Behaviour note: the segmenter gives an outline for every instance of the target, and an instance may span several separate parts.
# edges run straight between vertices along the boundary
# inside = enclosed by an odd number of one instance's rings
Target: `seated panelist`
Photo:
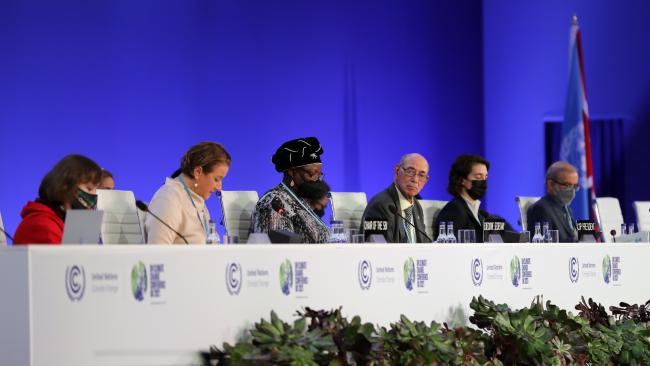
[[[421,155],[416,153],[412,153],[403,156],[398,164],[394,166],[393,182],[383,191],[372,197],[364,211],[360,230],[364,229],[365,219],[386,221],[387,227],[384,236],[388,243],[425,243],[431,240],[424,235],[425,227],[423,219],[423,210],[417,199],[420,192],[429,179],[428,173],[429,167],[427,160]],[[403,220],[408,219],[408,223]]]
[[[205,202],[216,191],[222,189],[222,183],[228,172],[231,162],[231,157],[222,145],[214,142],[202,142],[191,147],[181,159],[180,174],[172,178],[167,178],[165,183],[154,195],[149,205],[149,211],[173,228],[175,232],[148,213],[145,219],[145,229],[147,236],[147,244],[185,244],[184,238],[191,244],[205,244],[208,236],[210,214]],[[179,236],[177,232],[184,237]]]
[[[98,188],[98,189],[113,190],[115,189],[115,182],[112,173],[105,169],[102,169],[101,183],[100,184]]]
[[[573,200],[579,188],[579,178],[576,168],[567,162],[559,161],[554,163],[548,168],[546,176],[546,195],[539,200],[528,209],[527,214],[527,227],[533,236],[536,222],[542,224],[548,221],[550,230],[558,230],[558,237],[560,242],[564,243],[577,242],[576,222],[569,206]]]
[[[273,163],[277,172],[282,173],[282,179],[281,183],[268,191],[259,199],[252,214],[251,233],[268,233],[273,230],[286,230],[300,236],[303,243],[327,243],[329,239],[329,229],[320,215],[324,210],[322,203],[327,201],[322,197],[314,197],[314,193],[330,188],[323,181],[322,162],[320,157],[323,153],[323,148],[316,137],[307,137],[287,141],[278,148],[272,158]],[[323,211],[319,211],[321,206]]]
[[[459,156],[452,165],[449,174],[447,190],[453,197],[443,208],[433,224],[434,240],[438,237],[439,231],[439,226],[441,222],[453,222],[455,236],[459,230],[466,230],[470,229],[475,231],[477,242],[483,242],[483,222],[491,215],[480,208],[481,200],[484,196],[487,190],[487,180],[490,163],[481,156],[468,154]]]
[[[66,211],[70,209],[95,209],[97,202],[96,190],[100,182],[102,170],[94,161],[84,156],[73,154],[65,157],[60,161],[45,175],[40,184],[37,199],[29,202],[22,208],[21,215],[22,219],[14,235],[14,244],[60,244],[62,240]]]

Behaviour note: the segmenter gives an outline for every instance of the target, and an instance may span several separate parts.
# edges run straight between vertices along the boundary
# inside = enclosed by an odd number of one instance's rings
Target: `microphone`
[[[147,213],[152,215],[153,217],[164,225],[175,233],[184,240],[185,244],[189,244],[187,240],[184,236],[174,229],[164,221],[161,219],[151,211],[149,209],[148,205],[142,201],[137,199],[136,204],[137,208],[144,212],[148,212]]]
[[[277,212],[279,215],[283,216],[284,214],[284,212],[282,203],[278,197],[275,197],[271,202],[271,206],[273,210]]]
[[[432,239],[423,231],[418,228],[404,217],[402,216],[396,206],[390,204],[389,209],[390,211],[399,217],[402,218],[403,221],[407,223],[411,226],[418,232],[431,242],[432,242]]]
[[[617,230],[612,229],[610,232],[610,234],[612,237],[613,242],[615,243],[616,241],[615,237],[617,232],[615,231]]]
[[[5,231],[3,227],[0,227],[0,231],[5,234],[5,236],[9,238],[10,240],[11,238],[12,243],[15,242],[14,238],[8,233]]]

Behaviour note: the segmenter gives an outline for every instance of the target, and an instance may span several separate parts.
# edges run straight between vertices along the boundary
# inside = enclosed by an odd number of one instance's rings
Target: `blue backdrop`
[[[431,161],[432,179],[423,193],[425,197],[447,197],[444,192],[447,170],[454,156],[464,151],[483,152],[482,116],[481,1],[444,4],[430,1],[185,1],[5,1],[0,2],[0,33],[2,49],[0,60],[0,119],[2,175],[0,182],[0,209],[10,233],[17,227],[21,205],[36,196],[40,179],[65,153],[84,153],[115,174],[117,188],[133,190],[140,199],[148,200],[179,163],[180,157],[189,146],[205,139],[224,143],[234,160],[223,189],[264,191],[281,180],[269,160],[276,148],[285,140],[308,135],[318,136],[324,147],[324,172],[333,190],[362,190],[373,196],[392,181],[392,167],[403,153],[419,151]],[[211,211],[218,212],[216,199],[208,201]]]
[[[571,14],[578,13],[582,27],[588,98],[592,118],[623,118],[625,125],[626,173],[624,179],[627,199],[650,199],[645,168],[650,149],[644,139],[650,128],[650,48],[644,47],[650,3],[640,0],[614,2],[607,0],[553,0],[542,3],[507,0],[438,2],[426,0],[270,1],[129,1],[125,0],[61,1],[3,0],[0,4],[0,210],[10,233],[17,227],[21,205],[35,197],[41,177],[66,153],[83,153],[115,173],[118,188],[136,191],[137,197],[148,201],[190,145],[205,139],[224,143],[235,159],[224,189],[265,191],[280,180],[269,159],[277,146],[287,139],[309,135],[320,137],[325,149],[324,170],[333,190],[364,190],[370,197],[392,181],[392,167],[403,153],[417,151],[425,155],[431,163],[431,179],[423,193],[424,198],[448,199],[445,189],[449,167],[456,155],[467,152],[484,154],[492,163],[488,196],[489,209],[515,223],[517,216],[514,195],[543,195],[544,159],[544,121],[562,115],[567,87],[568,37]],[[212,212],[218,212],[216,199],[208,201]],[[635,219],[626,211],[628,221]]]

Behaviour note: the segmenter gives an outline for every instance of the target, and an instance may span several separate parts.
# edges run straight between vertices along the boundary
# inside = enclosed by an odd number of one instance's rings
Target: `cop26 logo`
[[[404,263],[403,269],[404,279],[405,286],[407,290],[412,291],[415,280],[415,265],[413,260],[410,256]]]
[[[372,280],[372,267],[370,261],[364,260],[359,262],[358,269],[358,278],[359,284],[362,290],[367,290],[370,288]]]
[[[607,284],[610,282],[612,273],[611,263],[611,259],[609,255],[605,255],[602,262],[603,278],[604,282]]]
[[[510,264],[510,273],[511,281],[514,287],[518,287],[520,282],[522,273],[521,272],[521,262],[518,256],[514,256],[511,261]]]
[[[293,285],[293,269],[292,264],[287,258],[280,266],[279,274],[280,286],[283,294],[288,295],[290,294],[291,289]]]
[[[140,261],[132,267],[131,276],[131,287],[134,298],[138,301],[142,301],[143,300],[148,288],[148,283],[147,272],[145,264],[141,261]]]
[[[228,263],[226,266],[226,271],[225,275],[226,281],[226,285],[228,292],[232,295],[236,295],[240,292],[242,284],[242,271],[241,266],[237,263]]]
[[[569,263],[569,273],[570,279],[572,283],[577,283],[579,278],[579,274],[580,270],[579,265],[579,260],[575,257],[571,257]]]
[[[483,271],[482,260],[479,258],[474,258],[471,262],[471,275],[473,283],[475,286],[479,286],[482,284],[483,276]]]
[[[66,289],[68,295],[71,301],[80,301],[84,294],[85,290],[85,272],[83,266],[74,265],[66,267],[66,273],[65,277]]]

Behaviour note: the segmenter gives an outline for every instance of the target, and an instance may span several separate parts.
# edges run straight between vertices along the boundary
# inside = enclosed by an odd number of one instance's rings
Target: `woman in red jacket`
[[[81,155],[68,155],[58,162],[50,172],[45,175],[39,187],[39,197],[34,201],[28,202],[23,208],[21,214],[22,220],[18,227],[14,236],[14,244],[60,244],[62,239],[66,209],[95,209],[97,201],[96,190],[101,178],[102,170],[93,160]]]

